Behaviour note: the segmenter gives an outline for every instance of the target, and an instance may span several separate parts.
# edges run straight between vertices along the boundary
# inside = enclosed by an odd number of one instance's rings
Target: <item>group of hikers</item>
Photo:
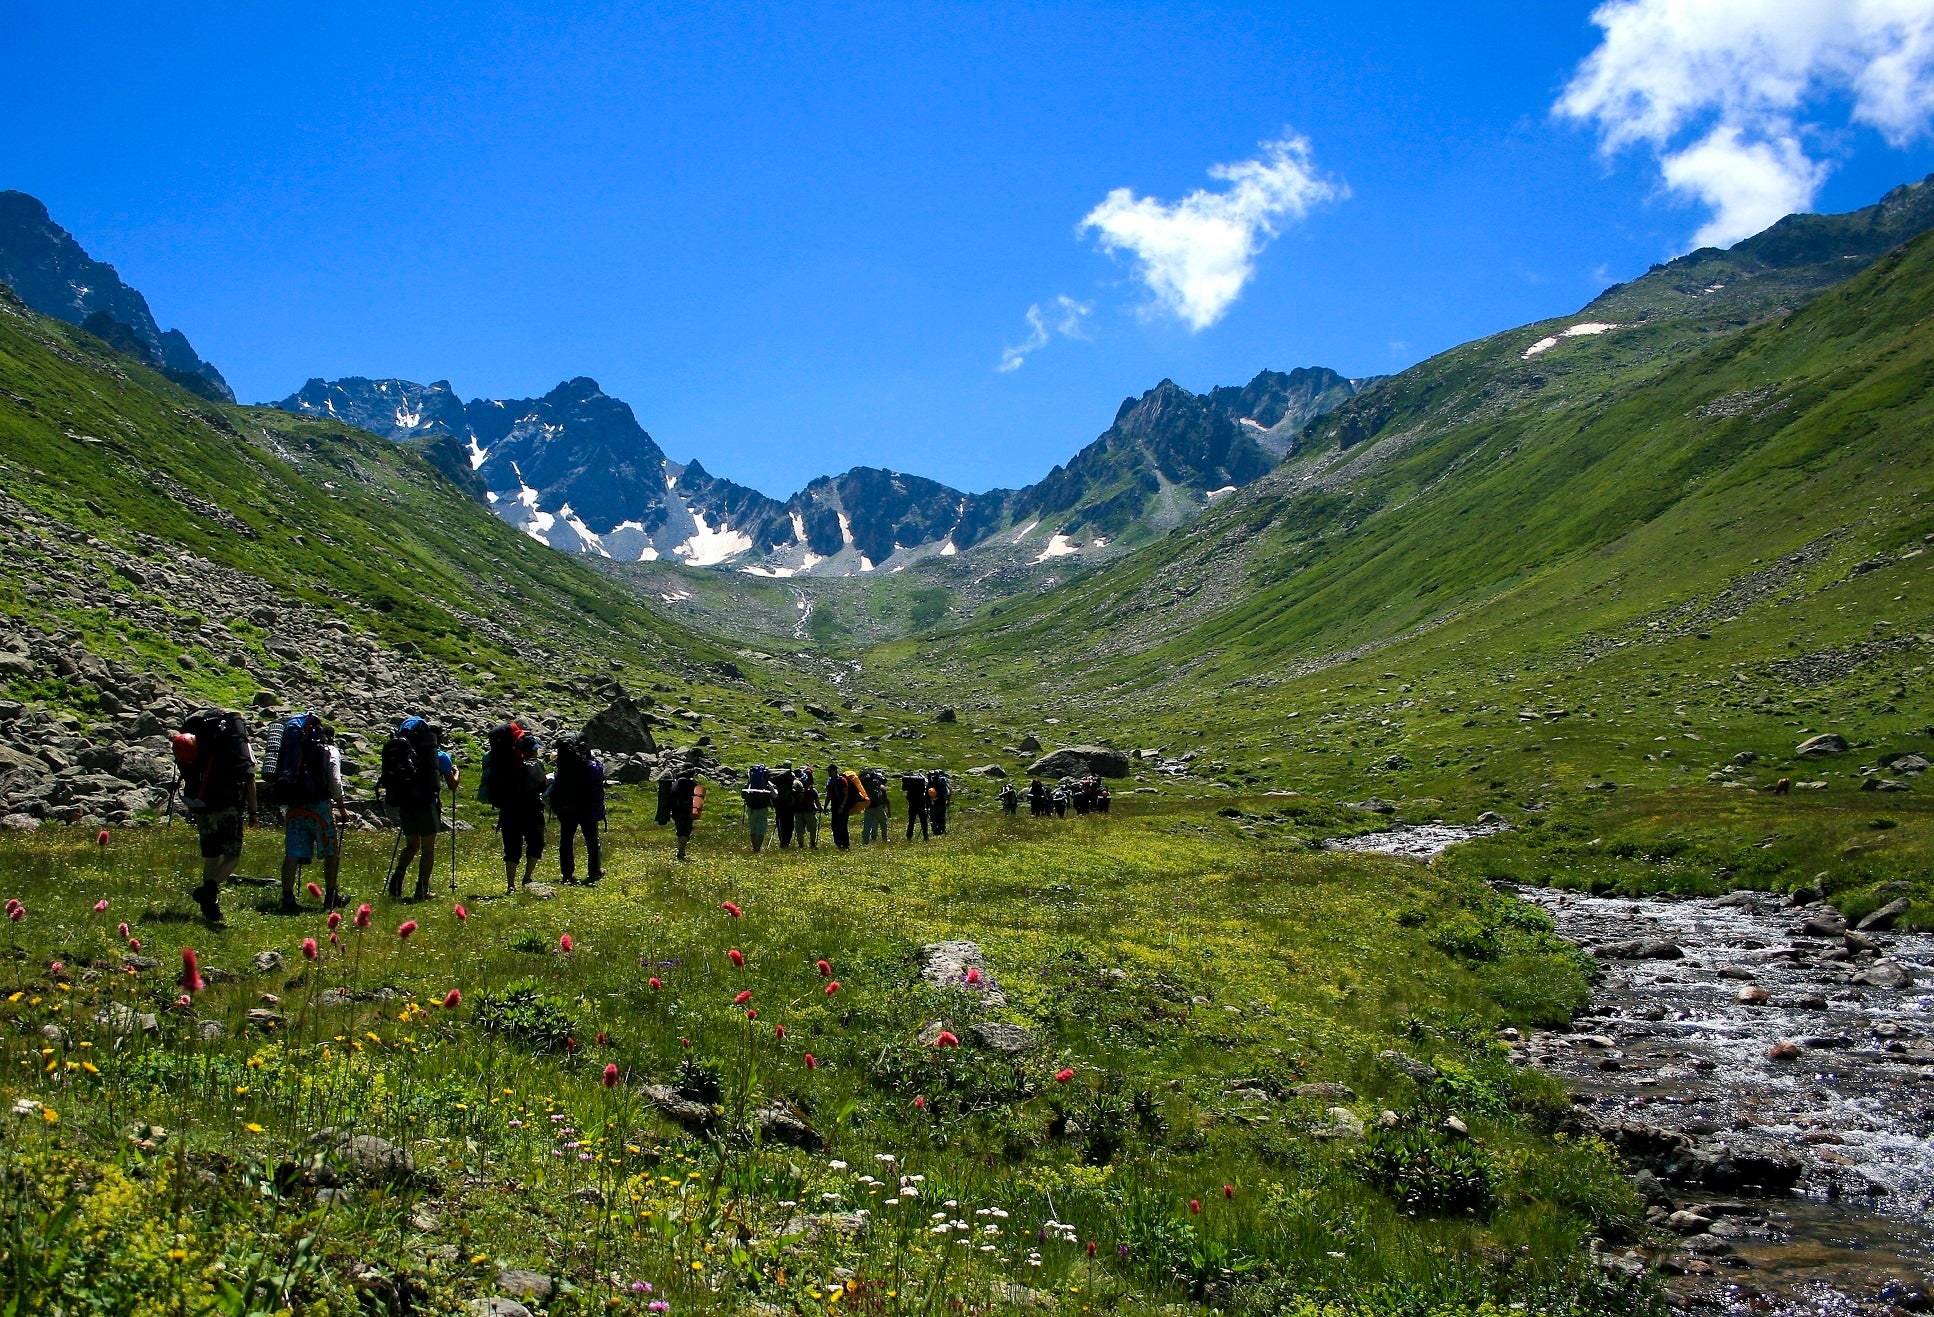
[[[268,811],[280,811],[285,841],[280,881],[283,911],[300,909],[297,884],[305,865],[321,863],[324,884],[307,886],[330,910],[348,904],[340,891],[342,834],[350,819],[336,730],[311,712],[272,722],[258,757],[240,712],[206,708],[188,716],[171,740],[179,776],[176,791],[197,826],[203,878],[191,894],[210,924],[221,924],[220,892],[241,862],[245,824],[260,825]],[[515,721],[503,721],[487,731],[476,799],[496,811],[508,893],[531,883],[545,849],[548,818],[557,818],[560,878],[575,883],[578,843],[583,843],[586,884],[604,877],[600,830],[606,819],[605,770],[583,733],[565,735],[548,754],[537,736]],[[414,868],[413,900],[427,900],[433,887],[438,832],[453,832],[450,879],[455,885],[455,833],[460,773],[439,727],[418,715],[403,718],[382,743],[376,793],[398,836],[387,867],[387,895],[400,900]],[[812,766],[754,765],[741,792],[752,851],[760,851],[776,825],[778,847],[818,848],[820,815],[826,814],[833,847],[850,848],[852,816],[861,816],[861,845],[888,841],[894,787],[884,768],[847,771],[829,763],[822,792]],[[900,773],[906,840],[945,836],[954,791],[945,770]],[[704,805],[705,787],[690,764],[658,782],[657,823],[674,825],[677,859],[683,860]],[[1050,787],[1034,778],[1025,794],[1035,817],[1108,811],[1109,793],[1096,777]],[[1022,794],[1009,782],[998,797],[1005,814],[1016,815]]]

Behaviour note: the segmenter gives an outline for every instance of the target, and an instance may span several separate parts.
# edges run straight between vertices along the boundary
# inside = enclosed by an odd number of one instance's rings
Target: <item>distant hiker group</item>
[[[820,812],[828,814],[832,844],[843,851],[851,846],[850,821],[855,813],[862,817],[862,844],[886,840],[891,812],[889,777],[883,768],[843,772],[836,763],[827,765],[827,784],[823,800],[812,767],[785,762],[774,769],[762,764],[752,766],[741,792],[752,851],[761,851],[776,822],[779,848],[797,845],[817,849]],[[905,799],[907,841],[918,831],[922,838],[944,835],[953,788],[944,770],[901,773],[899,785]]]

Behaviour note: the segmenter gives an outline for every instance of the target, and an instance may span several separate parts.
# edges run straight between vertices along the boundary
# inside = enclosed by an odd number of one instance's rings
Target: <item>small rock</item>
[[[770,1098],[755,1111],[754,1123],[767,1143],[781,1143],[807,1150],[817,1150],[824,1144],[821,1136],[811,1128],[804,1113],[792,1103],[782,1098]]]
[[[1378,1053],[1378,1059],[1418,1083],[1431,1083],[1436,1079],[1437,1073],[1434,1067],[1398,1051],[1391,1050]]]
[[[1324,1100],[1353,1100],[1356,1096],[1355,1092],[1346,1084],[1328,1082],[1302,1084],[1295,1087],[1293,1091],[1294,1095],[1301,1098]]]
[[[643,1093],[661,1112],[679,1124],[696,1131],[708,1130],[712,1125],[716,1115],[711,1106],[688,1097],[669,1085],[657,1084],[644,1087]]]
[[[1682,1235],[1690,1235],[1703,1233],[1709,1230],[1713,1223],[1711,1218],[1691,1210],[1680,1210],[1669,1213],[1665,1221],[1669,1228]]]
[[[1486,810],[1477,817],[1476,822],[1479,826],[1493,826],[1501,824],[1505,821],[1503,816],[1495,811]]]
[[[1741,988],[1736,995],[1736,1000],[1742,1004],[1753,1005],[1762,1005],[1768,1003],[1771,999],[1771,993],[1766,989],[1755,985]]]
[[[572,1192],[570,1196],[573,1200],[584,1203],[592,1208],[601,1210],[607,1206],[607,1198],[604,1192],[596,1186],[586,1185]]]
[[[1797,1060],[1803,1056],[1803,1048],[1797,1043],[1790,1040],[1779,1040],[1768,1049],[1767,1055],[1769,1059],[1778,1060]]]
[[[1034,1041],[1031,1032],[1022,1026],[1001,1022],[979,1022],[972,1026],[971,1031],[977,1040],[992,1050],[1010,1055],[1022,1053],[1032,1046]]]
[[[534,1271],[510,1268],[501,1270],[496,1279],[497,1288],[519,1300],[531,1300],[543,1307],[555,1294],[555,1282],[550,1276]]]
[[[285,961],[279,952],[272,950],[264,950],[256,953],[251,960],[252,969],[258,974],[269,974],[282,970]]]
[[[1455,1115],[1445,1117],[1442,1127],[1448,1132],[1458,1137],[1468,1137],[1470,1133],[1467,1123]]]
[[[923,946],[921,951],[922,977],[930,986],[978,993],[989,1006],[997,1007],[1006,1005],[1005,993],[987,972],[981,949],[974,941],[951,940]],[[974,971],[974,981],[970,982],[970,971]]]
[[[1863,970],[1857,977],[1857,981],[1871,986],[1885,988],[1899,988],[1910,986],[1914,981],[1912,973],[1897,962],[1889,960],[1881,960]]]
[[[553,899],[558,895],[555,887],[547,883],[539,881],[535,881],[524,885],[521,890],[525,895],[534,899],[543,900]]]
[[[1327,1109],[1326,1114],[1330,1121],[1330,1125],[1312,1130],[1312,1136],[1319,1139],[1334,1140],[1360,1140],[1364,1133],[1364,1122],[1347,1108],[1338,1106]]]

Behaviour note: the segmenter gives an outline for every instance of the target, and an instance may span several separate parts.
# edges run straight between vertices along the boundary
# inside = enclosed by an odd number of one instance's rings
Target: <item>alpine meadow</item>
[[[1934,18],[1927,5],[1606,3],[1467,47],[1414,20],[1321,14],[1122,12],[1133,33],[1059,7],[914,28],[803,15],[363,16],[390,49],[447,47],[445,68],[315,49],[296,27],[230,35],[182,17],[253,89],[233,133],[62,162],[111,139],[88,110],[4,162],[0,268],[0,1315],[1221,1314],[1380,1317],[1922,1313],[1934,1298],[1934,175],[1926,177]],[[1240,31],[1286,84],[1332,75],[1363,102],[1352,126],[1292,88],[1231,87],[1222,42]],[[174,36],[99,15],[112,68],[186,55]],[[645,172],[653,191],[546,185],[593,157]],[[1128,40],[1160,42],[1092,91],[1067,52],[1125,61]],[[1038,208],[1087,274],[1022,250]],[[1496,255],[1531,195],[1552,200],[1537,244]],[[1125,187],[1114,142],[1140,133],[1162,168]],[[134,126],[157,100],[146,74],[101,103]],[[24,36],[36,64],[83,31],[52,15]],[[544,72],[516,98],[479,49]],[[1377,169],[1472,207],[1441,218]],[[1453,115],[1484,125],[1467,161],[1446,150]],[[195,104],[161,96],[156,123],[186,134]],[[1028,309],[983,332],[989,290]],[[162,290],[198,322],[163,331]],[[947,155],[979,191],[934,182]]]

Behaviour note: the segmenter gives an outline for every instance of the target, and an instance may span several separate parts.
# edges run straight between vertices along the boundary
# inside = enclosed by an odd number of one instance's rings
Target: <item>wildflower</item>
[[[728,956],[736,968],[743,968],[745,962],[745,958],[742,952],[736,948],[731,948],[728,952]]]
[[[205,981],[200,973],[197,953],[191,948],[185,946],[182,950],[183,967],[180,978],[181,985],[188,994],[202,991],[205,987]]]
[[[1086,1243],[1086,1254],[1089,1258],[1093,1258],[1096,1254],[1097,1250],[1097,1245],[1095,1241],[1091,1240]]]
[[[933,1045],[940,1048],[950,1048],[959,1046],[959,1039],[950,1031],[943,1030],[935,1037]]]
[[[840,990],[841,986],[840,982],[836,980],[832,980],[827,983],[824,990],[824,994],[828,996],[834,995]]]
[[[604,1068],[602,1078],[602,1085],[606,1088],[614,1087],[618,1083],[619,1069],[615,1063],[608,1063]]]
[[[816,1070],[818,1063],[815,1056],[809,1052],[804,1054],[803,1059],[804,1066],[809,1070]]]
[[[177,1008],[184,1010],[188,1009],[192,1005],[190,996],[185,992],[178,996],[176,1003]]]
[[[319,955],[318,945],[314,937],[308,937],[303,940],[301,950],[304,958],[313,961],[317,959]]]
[[[653,1288],[649,1282],[641,1281],[632,1281],[630,1287],[631,1291],[635,1293],[651,1293]]]
[[[340,910],[333,910],[328,913],[326,923],[326,927],[332,931],[340,927],[342,919]]]
[[[781,1023],[775,1025],[775,1037],[782,1040],[786,1035],[786,1027]]]
[[[832,968],[828,960],[821,959],[816,962],[816,967],[822,977],[830,977],[832,972]]]
[[[1056,1082],[1064,1084],[1070,1081],[1074,1077],[1075,1073],[1072,1068],[1064,1068],[1057,1072],[1054,1077]]]
[[[122,922],[117,925],[117,932],[119,936],[125,940],[130,936],[130,931],[129,926],[126,922]]]
[[[752,997],[752,992],[749,988],[741,991],[733,998],[734,1005],[742,1005]]]
[[[317,900],[321,900],[323,895],[319,886],[315,882],[311,881],[305,884],[305,889],[311,898]]]
[[[18,923],[24,919],[26,911],[24,906],[16,901],[7,907],[7,913],[10,920]]]
[[[661,1313],[668,1312],[670,1305],[666,1301],[660,1300],[653,1300],[647,1306],[649,1311],[657,1313]]]
[[[340,947],[340,943],[339,934],[332,931],[329,935],[329,940],[332,946]]]
[[[1199,1199],[1191,1199],[1189,1204],[1190,1214],[1200,1214],[1202,1207],[1201,1203]]]
[[[109,829],[103,828],[97,832],[97,846],[105,847],[109,844],[110,838]]]
[[[567,1036],[565,1043],[566,1050],[573,1052],[578,1049],[578,1044],[575,1038],[571,1036]]]
[[[742,917],[742,911],[739,906],[730,901],[722,901],[721,908],[731,916],[736,919]]]
[[[141,950],[142,944],[139,938],[129,938],[128,943],[130,951],[138,953]]]
[[[970,984],[979,984],[981,977],[981,971],[977,968],[969,967],[966,972],[966,981]]]
[[[681,1037],[680,1039],[681,1047],[686,1050],[691,1049],[691,1040],[687,1037]]]
[[[419,928],[415,920],[406,920],[397,928],[397,935],[399,939],[406,940]]]
[[[1125,1242],[1118,1245],[1118,1257],[1125,1260],[1129,1255],[1129,1245]]]
[[[568,933],[560,934],[559,943],[559,947],[562,953],[569,955],[574,952],[574,946],[572,938]]]
[[[917,1095],[914,1100],[913,1104],[917,1110],[924,1110],[926,1106],[926,1100],[923,1095]]]
[[[1231,1184],[1224,1184],[1222,1188],[1222,1192],[1225,1199],[1232,1199],[1235,1195],[1235,1187]]]
[[[602,1047],[608,1045],[608,1036],[606,1031],[600,1030],[595,1041],[597,1046]]]
[[[747,1011],[747,1016],[748,1020],[756,1020],[758,1017],[758,1012],[756,1008],[752,1008]]]
[[[461,921],[467,921],[468,917],[468,912],[463,904],[461,902],[454,904],[453,911],[456,917]]]
[[[459,989],[453,988],[446,995],[441,1005],[446,1009],[454,1009],[461,1003],[462,997]]]
[[[662,985],[660,979],[655,976],[648,978],[648,985],[651,990],[658,991]]]
[[[354,923],[357,928],[362,929],[369,927],[373,913],[371,908],[366,902],[358,907],[354,917]]]
[[[108,908],[108,902],[105,898],[96,902],[93,907],[94,913],[104,913]]]

